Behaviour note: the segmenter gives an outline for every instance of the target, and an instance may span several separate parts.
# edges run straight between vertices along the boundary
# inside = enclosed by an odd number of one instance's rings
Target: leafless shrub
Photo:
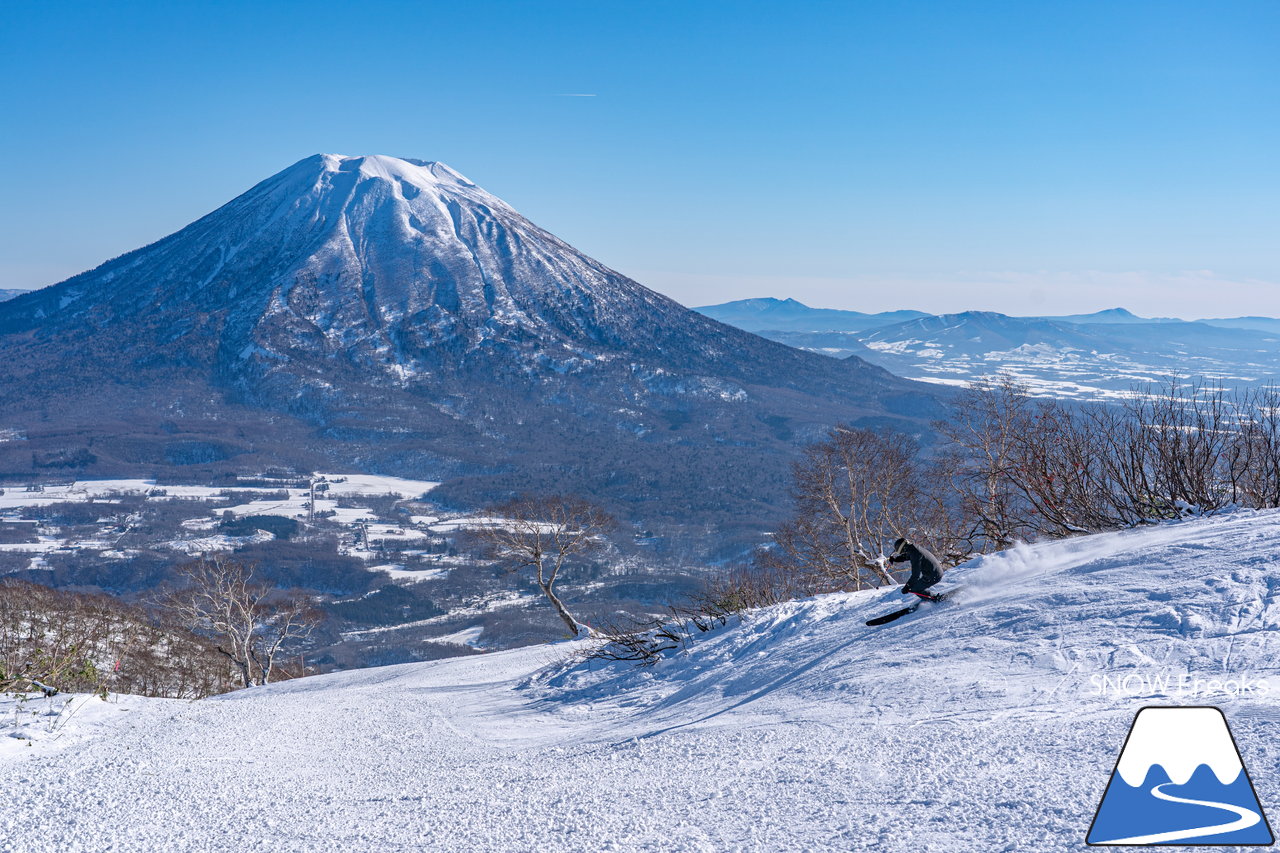
[[[1218,385],[1168,383],[1162,387],[1137,389],[1118,405],[1078,405],[1053,401],[1032,401],[1017,383],[1007,378],[973,384],[959,402],[955,420],[938,426],[951,441],[952,474],[948,479],[962,513],[975,519],[985,549],[1005,547],[1012,540],[1119,529],[1242,505],[1261,508],[1280,505],[1280,397],[1274,388],[1228,392]]]
[[[1280,388],[1273,385],[1250,391],[1242,406],[1246,414],[1240,427],[1237,452],[1233,457],[1233,486],[1237,489],[1241,502],[1250,507],[1280,507]]]
[[[972,383],[956,398],[951,419],[937,423],[935,427],[952,444],[937,457],[935,481],[949,492],[950,502],[969,523],[977,550],[1001,550],[1028,535],[1019,485],[1018,439],[1030,429],[1031,419],[1026,388],[1006,374],[994,379],[982,379]]]
[[[668,607],[670,616],[603,626],[596,631],[595,636],[603,641],[585,654],[588,659],[634,662],[642,666],[650,666],[658,662],[665,653],[688,647],[696,633],[708,632],[725,625],[732,616],[740,616],[747,606],[736,606],[741,599],[731,599],[737,609],[727,609],[724,599],[717,593],[696,599],[691,605],[682,607]]]
[[[674,622],[660,619],[652,619],[622,624],[601,625],[594,636],[603,641],[585,653],[588,659],[634,662],[641,666],[652,666],[662,658],[663,654],[683,647],[685,643],[680,629]]]
[[[701,588],[692,598],[690,608],[709,620],[726,618],[750,610],[814,594],[821,588],[822,582],[807,573],[795,571],[793,566],[771,549],[761,549],[750,564],[711,575],[704,580]]]
[[[108,690],[142,695],[178,698],[197,698],[230,689],[230,671],[203,639],[157,615],[109,596],[68,592],[20,581],[0,581],[0,691],[34,690],[99,693]]]
[[[1153,511],[1191,507],[1203,512],[1211,512],[1237,502],[1240,496],[1237,480],[1236,455],[1243,450],[1239,441],[1242,411],[1240,405],[1246,398],[1229,394],[1219,385],[1182,385],[1171,383],[1156,392],[1132,395],[1126,403],[1126,412],[1151,460],[1151,491],[1162,505],[1155,506]]]

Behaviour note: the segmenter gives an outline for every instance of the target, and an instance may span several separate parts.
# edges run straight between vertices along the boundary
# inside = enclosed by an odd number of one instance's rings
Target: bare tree
[[[567,561],[600,548],[605,543],[604,534],[615,522],[610,516],[587,501],[571,496],[531,496],[514,500],[488,509],[489,522],[471,528],[472,533],[489,544],[495,556],[514,565],[518,569],[531,570],[539,587],[574,637],[593,633],[591,629],[573,617],[555,592],[555,586]]]
[[[775,532],[773,560],[809,577],[817,590],[854,588],[894,583],[885,558],[895,538],[902,536],[934,546],[949,545],[952,537],[941,528],[943,503],[933,500],[912,439],[899,433],[850,428],[842,425],[830,430],[827,439],[809,446],[793,468],[796,515]]]
[[[1131,418],[1142,426],[1152,453],[1155,476],[1154,491],[1167,506],[1156,507],[1164,515],[1175,515],[1180,509],[1191,508],[1201,512],[1212,512],[1237,501],[1240,496],[1238,477],[1240,471],[1235,458],[1243,449],[1238,439],[1242,420],[1240,406],[1248,397],[1229,396],[1220,384],[1182,384],[1172,381],[1158,391],[1132,395],[1128,405]]]
[[[239,562],[214,555],[184,566],[178,572],[187,584],[168,596],[164,603],[187,627],[214,637],[216,650],[235,666],[245,687],[268,684],[277,670],[277,662],[284,648],[309,636],[320,621],[320,614],[303,598],[278,593],[269,586],[254,579],[253,569]]]
[[[1019,497],[1017,461],[1018,438],[1028,430],[1032,417],[1027,387],[1007,373],[994,378],[983,378],[970,383],[956,400],[951,419],[936,423],[935,427],[952,445],[937,458],[938,482],[949,484],[955,498],[954,504],[962,516],[970,520],[975,538],[980,538],[981,550],[1001,550],[1026,536],[1025,503]]]
[[[1233,460],[1241,500],[1248,505],[1259,508],[1280,506],[1280,387],[1270,385],[1248,393],[1241,407],[1244,413],[1237,440],[1238,448]]]

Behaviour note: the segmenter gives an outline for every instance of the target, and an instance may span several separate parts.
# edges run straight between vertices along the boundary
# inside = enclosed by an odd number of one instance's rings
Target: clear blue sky
[[[1280,314],[1280,1],[928,2],[449,2],[59,3],[7,3],[0,15],[0,287],[41,287],[175,230],[312,152],[375,153],[445,161],[588,254],[689,305],[765,294],[860,310],[985,308],[1015,313],[1082,311],[1122,304],[1143,314]]]

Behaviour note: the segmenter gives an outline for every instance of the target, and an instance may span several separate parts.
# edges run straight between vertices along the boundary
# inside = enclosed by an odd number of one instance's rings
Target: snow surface
[[[379,496],[391,494],[403,499],[417,499],[439,486],[439,481],[424,481],[378,475],[354,474],[316,474],[316,478],[325,478],[329,485],[328,496],[333,497],[356,495],[365,496]]]
[[[0,510],[46,505],[61,502],[111,498],[126,494],[149,495],[154,500],[187,498],[216,501],[230,491],[239,493],[272,494],[287,491],[290,497],[288,502],[255,502],[248,512],[257,512],[260,504],[279,507],[277,514],[303,514],[310,489],[277,487],[239,486],[157,485],[156,481],[141,479],[105,479],[78,481],[55,485],[43,485],[39,492],[28,492],[22,487],[5,487],[0,495]],[[329,491],[321,496],[330,499],[324,503],[332,504],[336,498],[347,496],[373,496],[394,495],[402,499],[417,499],[438,486],[440,482],[414,480],[380,475],[316,473],[313,478],[327,480]],[[164,495],[150,495],[159,489]],[[321,508],[322,501],[317,499],[317,508]]]
[[[1212,704],[1224,709],[1264,807],[1280,801],[1280,601],[1280,512],[1238,514],[1013,549],[951,571],[940,588],[963,587],[952,599],[878,629],[863,621],[901,606],[903,596],[889,590],[833,595],[779,605],[693,639],[690,647],[649,669],[573,659],[581,644],[565,644],[313,677],[194,702],[121,697],[68,720],[53,737],[0,738],[0,835],[12,850],[302,850],[333,849],[718,851],[722,850],[1079,851],[1135,713],[1143,705]]]
[[[64,502],[85,502],[93,500],[118,503],[123,495],[143,496],[146,501],[197,500],[213,504],[208,516],[181,521],[181,528],[207,535],[153,543],[167,548],[193,555],[212,551],[227,550],[275,538],[263,530],[244,536],[229,536],[217,532],[218,522],[228,511],[237,516],[272,515],[305,520],[311,512],[311,491],[309,487],[164,485],[145,479],[104,479],[40,485],[38,492],[22,487],[0,488],[0,520],[15,522],[29,521],[16,517],[25,509]],[[314,508],[322,517],[347,526],[369,521],[365,529],[370,543],[429,538],[427,533],[395,524],[377,524],[375,512],[367,507],[349,505],[367,498],[393,497],[398,500],[420,500],[440,483],[380,475],[312,473],[312,480],[323,480],[328,490],[318,490]],[[58,529],[47,526],[31,528],[35,541],[0,544],[0,551],[32,555],[28,570],[50,569],[41,555],[59,551],[102,549],[98,555],[109,559],[126,559],[132,554],[110,548],[122,534],[116,530],[109,539],[90,539],[61,536]],[[346,552],[366,560],[375,559],[377,552],[350,548]],[[404,575],[420,581],[443,573],[407,571]],[[261,496],[238,505],[229,505],[231,494]],[[436,517],[418,516],[435,523]],[[457,524],[443,528],[453,531]]]

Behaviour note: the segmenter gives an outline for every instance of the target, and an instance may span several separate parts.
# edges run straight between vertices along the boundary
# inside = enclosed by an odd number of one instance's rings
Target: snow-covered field
[[[99,518],[96,538],[86,538],[82,529],[74,535],[39,520],[24,518],[24,513],[51,505],[95,501],[118,505],[124,497],[141,497],[145,502],[198,501],[206,515],[184,520],[171,538],[142,543],[192,555],[219,550],[228,550],[273,539],[273,534],[229,535],[217,532],[218,522],[229,513],[234,517],[273,516],[306,521],[312,516],[311,489],[306,485],[255,485],[243,486],[159,485],[151,479],[106,479],[0,488],[0,522],[33,525],[27,541],[0,543],[0,552],[32,555],[28,569],[50,568],[42,556],[54,552],[94,551],[105,559],[126,559],[137,552],[112,548],[138,519],[135,515]],[[376,475],[313,473],[310,477],[317,482],[314,516],[347,527],[351,542],[346,552],[366,560],[377,559],[379,545],[428,538],[430,532],[453,533],[467,521],[419,515],[425,530],[406,529],[403,523],[378,523],[379,517],[366,503],[390,496],[399,501],[419,501],[439,483]],[[235,503],[231,497],[251,497],[247,502]]]
[[[1215,704],[1225,711],[1264,808],[1280,812],[1280,512],[1240,514],[1017,549],[952,570],[943,584],[964,589],[945,603],[878,629],[863,622],[903,604],[895,590],[836,595],[776,606],[706,635],[652,669],[572,660],[573,645],[546,646],[431,663],[362,670],[306,679],[195,702],[117,698],[92,701],[63,724],[29,723],[0,750],[0,850],[763,850],[1028,851],[1079,850],[1136,709],[1149,704]]]
[[[0,510],[95,499],[109,499],[123,495],[147,495],[154,499],[218,499],[228,492],[273,494],[286,491],[290,497],[285,501],[266,501],[277,515],[304,515],[309,497],[309,489],[253,486],[238,486],[158,485],[154,480],[132,479],[77,480],[61,484],[40,486],[38,491],[28,491],[21,487],[5,487],[0,495]],[[311,476],[325,482],[328,488],[324,501],[317,500],[318,510],[340,497],[393,495],[402,499],[417,499],[438,486],[439,482],[410,480],[387,476],[355,474],[317,474]],[[262,508],[254,506],[252,512],[261,512]]]

